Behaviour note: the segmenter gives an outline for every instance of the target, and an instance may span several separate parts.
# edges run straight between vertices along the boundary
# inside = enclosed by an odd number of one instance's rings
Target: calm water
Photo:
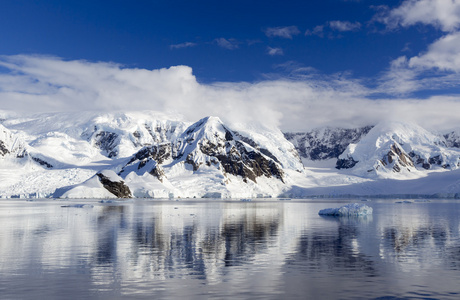
[[[229,299],[431,299],[460,299],[460,202],[435,200],[408,204],[396,204],[394,200],[364,202],[374,208],[374,215],[366,218],[325,218],[317,214],[320,209],[340,206],[351,201],[256,201],[248,202],[215,200],[201,201],[137,200],[127,203],[100,203],[96,201],[64,201],[42,200],[30,202],[23,200],[0,200],[0,299],[66,299],[70,298],[115,299],[204,299],[208,298]],[[89,203],[94,207],[71,207],[80,203]]]

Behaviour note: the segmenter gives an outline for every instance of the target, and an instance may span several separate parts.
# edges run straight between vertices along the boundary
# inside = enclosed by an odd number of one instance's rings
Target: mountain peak
[[[418,125],[409,122],[393,121],[387,121],[378,124],[364,137],[356,144],[350,144],[338,159],[337,164],[337,169],[351,169],[360,174],[376,175],[386,177],[392,177],[397,173],[404,173],[408,174],[416,172],[423,169],[429,169],[433,167],[454,168],[458,168],[459,153],[455,150],[447,149],[446,141],[441,137],[429,132]]]

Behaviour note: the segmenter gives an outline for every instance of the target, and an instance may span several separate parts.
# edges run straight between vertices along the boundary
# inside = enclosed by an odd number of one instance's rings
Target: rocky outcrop
[[[174,145],[174,160],[182,160],[187,164],[191,165],[195,172],[204,165],[209,166],[213,165],[220,169],[224,175],[229,174],[242,177],[244,182],[250,181],[257,182],[258,177],[264,176],[268,178],[274,177],[284,182],[284,173],[280,165],[268,149],[264,149],[263,152],[255,147],[256,143],[248,137],[244,137],[226,127],[218,118],[212,117],[207,117],[190,126],[179,138]]]
[[[93,146],[101,150],[103,154],[110,158],[117,157],[118,154],[117,147],[120,141],[120,138],[118,134],[114,132],[99,129],[96,125],[92,132],[87,131],[82,134],[82,137],[86,138]]]
[[[337,165],[337,169],[348,168],[352,168],[355,174],[363,175],[376,176],[388,178],[398,178],[398,173],[405,173],[408,177],[415,172],[430,170],[434,168],[455,169],[460,166],[460,151],[454,147],[456,138],[453,135],[449,136],[449,140],[442,136],[436,135],[414,124],[396,121],[383,122],[374,127],[371,131],[356,144],[350,144],[342,155],[338,158]]]
[[[396,143],[390,146],[390,151],[386,155],[385,154],[379,162],[384,166],[391,165],[394,172],[400,172],[404,168],[410,172],[411,168],[415,167],[411,157]]]
[[[0,156],[4,156],[9,153],[11,152],[7,149],[7,148],[4,142],[0,140]]]
[[[412,150],[409,154],[409,155],[412,159],[415,165],[420,167],[426,170],[429,170],[433,168],[433,166],[437,166],[441,167],[445,169],[450,168],[450,164],[446,162],[446,158],[442,155],[437,155],[430,157],[426,159],[422,157],[418,154],[413,151]]]
[[[146,172],[154,176],[162,182],[165,176],[165,174],[160,165],[171,158],[172,152],[170,143],[159,144],[161,145],[148,146],[143,148],[136,153],[122,169],[119,173],[120,176],[124,176],[133,171],[140,175],[144,174]]]
[[[302,158],[315,161],[336,158],[338,158],[350,144],[356,143],[372,129],[372,126],[367,126],[365,127],[352,129],[340,128],[326,128],[316,129],[309,132],[301,133],[285,133],[285,138],[293,144]]]
[[[336,168],[339,169],[349,169],[354,167],[358,162],[353,159],[353,157],[349,157],[345,159],[338,159],[336,163]]]
[[[102,183],[103,187],[118,198],[131,198],[132,196],[131,192],[128,186],[124,184],[125,183],[121,180],[114,180],[114,178],[109,176],[108,177],[106,173],[100,172],[96,174],[98,177],[100,182]]]

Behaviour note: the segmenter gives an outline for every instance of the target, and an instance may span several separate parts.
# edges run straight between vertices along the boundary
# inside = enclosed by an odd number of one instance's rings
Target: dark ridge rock
[[[284,183],[284,178],[283,180],[284,173],[277,163],[272,160],[268,159],[259,151],[247,151],[245,146],[240,142],[236,140],[235,147],[230,148],[226,155],[219,154],[215,156],[222,166],[225,172],[225,173],[243,177],[244,182],[248,182],[245,180],[249,179],[255,182],[257,177],[263,176],[270,178],[273,176],[280,180]],[[213,153],[205,153],[209,155]]]
[[[162,168],[161,169],[158,165],[152,169],[149,173],[150,174],[155,177],[161,182],[163,182],[163,178],[165,177],[165,174]]]
[[[451,132],[451,133],[446,134],[442,137],[444,137],[446,141],[446,146],[452,148],[460,148],[460,136],[455,132]]]
[[[348,157],[347,159],[338,159],[336,163],[336,167],[334,168],[341,169],[349,169],[354,167],[358,162],[359,161],[355,161],[352,157]]]
[[[137,139],[138,139],[142,136],[141,135],[139,131],[135,131],[131,134]]]
[[[384,167],[385,166],[391,164],[394,162],[393,169],[396,172],[400,172],[402,167],[406,167],[408,171],[410,171],[410,167],[415,167],[414,163],[409,155],[406,154],[398,145],[395,144],[391,145],[390,150],[380,161]]]
[[[41,159],[36,157],[30,156],[32,160],[33,160],[41,165],[46,167],[47,168],[53,168],[53,165],[52,165],[45,161]]]
[[[201,164],[197,163],[195,163],[194,159],[193,161],[193,156],[190,152],[190,154],[188,154],[186,159],[185,162],[186,163],[192,165],[193,169],[193,171],[197,171],[199,168]]]
[[[439,155],[432,157],[429,158],[429,163],[432,165],[436,164],[436,165],[440,166],[445,169],[445,168],[449,168],[450,166],[449,164],[445,164],[443,158]]]
[[[431,164],[424,159],[420,157],[421,156],[417,154],[413,151],[412,150],[409,154],[409,155],[412,159],[412,160],[416,166],[418,165],[422,167],[423,169],[428,170],[431,168]]]
[[[259,146],[255,141],[248,137],[244,136],[237,132],[234,132],[234,135],[240,140],[244,142],[252,147],[256,149],[259,149]]]
[[[131,198],[132,196],[131,192],[128,186],[125,185],[123,181],[114,182],[112,181],[101,173],[97,173],[97,177],[98,176],[100,181],[103,185],[105,189],[106,189],[117,197],[120,198]]]
[[[162,164],[163,162],[171,157],[172,151],[171,153],[172,148],[170,143],[164,143],[164,144],[149,146],[143,148],[137,152],[134,156],[134,157],[127,163],[130,164],[137,160],[142,161],[144,161],[148,159],[152,159],[156,161],[158,164]],[[141,168],[140,166],[139,169]]]
[[[232,133],[230,131],[226,130],[225,137],[226,141],[232,141],[234,139]]]
[[[95,136],[95,145],[100,149],[106,152],[109,158],[115,157],[119,154],[118,153],[115,149],[118,143],[118,134],[112,132],[104,131],[99,131]]]
[[[208,121],[209,117],[207,117],[200,120],[189,127],[185,132],[186,135],[190,135],[192,133],[196,131],[201,127]]]
[[[0,140],[0,154],[1,156],[5,156],[7,154],[11,152],[6,148],[6,147],[3,141]]]
[[[145,147],[138,151],[122,169],[119,173],[121,176],[129,167],[137,165],[136,169],[139,170],[145,167],[148,163],[153,162],[153,166],[151,170],[148,171],[148,173],[158,178],[162,182],[165,175],[164,171],[162,170],[160,166],[163,162],[171,157],[171,152],[172,148],[170,143],[166,143],[158,145],[150,146]]]
[[[427,160],[424,159],[412,151],[408,154],[412,159],[413,160],[415,165],[421,165],[422,167],[423,168],[427,170],[431,169],[432,166],[435,165],[439,166],[445,169],[450,168],[449,164],[444,163],[444,158],[440,155],[435,156],[431,157]]]
[[[175,162],[182,160],[196,171],[203,165],[209,166],[216,165],[222,172],[225,175],[229,174],[242,177],[245,183],[248,179],[255,182],[257,177],[264,176],[269,177],[274,177],[284,182],[284,173],[277,158],[267,149],[261,150],[258,144],[251,139],[243,136],[237,132],[231,130],[221,123],[218,118],[207,117],[190,126],[173,145],[172,156]],[[218,127],[219,132],[210,132]],[[197,140],[193,137],[202,137]],[[210,138],[203,138],[206,136]],[[182,157],[186,155],[185,159]]]
[[[317,129],[310,132],[302,133],[284,133],[286,139],[293,144],[302,158],[306,158],[312,160],[323,160],[337,158],[341,155],[350,144],[356,143],[370,131],[374,126],[367,126],[360,128],[353,129],[337,128],[326,128],[322,130]]]
[[[272,154],[269,150],[264,148],[260,148],[259,151],[263,154],[267,156],[275,161],[280,164],[281,164],[279,160],[277,159],[275,155]]]

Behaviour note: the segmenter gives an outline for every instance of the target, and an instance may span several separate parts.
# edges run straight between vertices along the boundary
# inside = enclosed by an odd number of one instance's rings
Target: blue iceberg
[[[374,210],[370,207],[364,204],[356,203],[351,203],[338,208],[330,208],[324,209],[319,211],[319,215],[334,216],[360,216],[371,215],[373,211]]]

